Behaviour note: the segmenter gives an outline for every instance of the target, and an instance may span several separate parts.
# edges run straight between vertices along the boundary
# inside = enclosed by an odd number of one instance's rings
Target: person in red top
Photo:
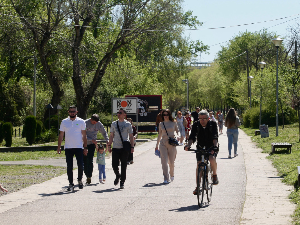
[[[188,110],[185,114],[185,117],[187,121],[187,124],[185,128],[186,136],[186,142],[187,142],[189,138],[189,134],[191,127],[191,118],[189,113]]]

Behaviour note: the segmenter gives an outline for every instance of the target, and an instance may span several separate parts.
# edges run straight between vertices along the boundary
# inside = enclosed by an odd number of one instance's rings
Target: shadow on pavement
[[[175,209],[168,210],[171,211],[179,212],[192,211],[197,211],[201,208],[198,207],[198,205],[194,205],[190,206],[182,207]]]
[[[168,184],[160,183],[150,183],[146,184],[142,187],[150,187],[163,186]]]
[[[92,192],[96,193],[100,193],[111,192],[119,191],[121,189],[117,188],[118,189],[114,188],[110,188],[110,189],[101,190],[95,191]]]
[[[75,193],[80,190],[69,191],[68,192],[66,188],[65,190],[55,193],[42,194],[38,194],[43,197],[47,197],[57,195],[63,195],[68,194]]]

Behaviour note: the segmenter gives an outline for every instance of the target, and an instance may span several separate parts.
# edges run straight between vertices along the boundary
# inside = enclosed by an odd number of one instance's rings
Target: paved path
[[[196,198],[192,193],[195,186],[195,155],[190,152],[185,152],[182,146],[177,148],[178,152],[175,167],[175,181],[167,185],[162,184],[163,179],[160,159],[154,155],[154,147],[156,142],[152,141],[138,146],[135,151],[134,165],[128,166],[127,180],[125,184],[125,189],[121,190],[113,184],[114,176],[111,166],[111,160],[107,159],[107,184],[98,184],[98,171],[95,169],[92,181],[92,185],[86,186],[80,191],[77,186],[74,193],[66,193],[67,174],[52,179],[41,184],[34,185],[18,192],[5,195],[0,198],[0,212],[1,224],[53,224],[57,223],[66,224],[188,224],[198,223],[209,224],[289,224],[290,216],[296,207],[289,202],[287,197],[292,188],[283,184],[271,164],[260,151],[242,131],[240,131],[238,152],[239,156],[233,159],[228,159],[226,134],[221,135],[219,141],[221,145],[218,157],[218,172],[220,184],[214,187],[212,202],[204,208],[198,209]],[[65,159],[60,162],[65,165]]]

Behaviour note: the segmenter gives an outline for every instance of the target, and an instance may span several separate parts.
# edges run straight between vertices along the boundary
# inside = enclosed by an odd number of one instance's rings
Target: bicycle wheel
[[[207,199],[209,203],[211,200],[213,187],[212,172],[210,165],[208,165],[207,168],[207,174],[206,179],[207,181],[206,183],[207,189],[206,188]]]
[[[200,209],[203,203],[204,191],[204,185],[203,187],[205,180],[204,178],[203,180],[203,173],[204,171],[202,167],[200,167],[198,168],[197,179],[197,195],[198,205]]]

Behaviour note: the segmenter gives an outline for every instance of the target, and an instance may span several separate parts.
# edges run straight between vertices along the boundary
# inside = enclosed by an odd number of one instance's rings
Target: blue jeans
[[[234,146],[234,154],[237,154],[237,149],[238,133],[238,129],[227,129],[228,145],[229,156],[230,154],[231,156],[232,143]]]
[[[75,155],[77,161],[78,171],[78,181],[80,181],[82,180],[83,172],[83,149],[81,148],[72,148],[68,149],[65,149],[66,160],[67,166],[67,171],[68,179],[70,184],[73,184],[73,156]]]
[[[105,165],[98,164],[99,175],[99,179],[103,180],[102,179],[102,175],[103,175],[103,179],[106,179],[105,169]]]

